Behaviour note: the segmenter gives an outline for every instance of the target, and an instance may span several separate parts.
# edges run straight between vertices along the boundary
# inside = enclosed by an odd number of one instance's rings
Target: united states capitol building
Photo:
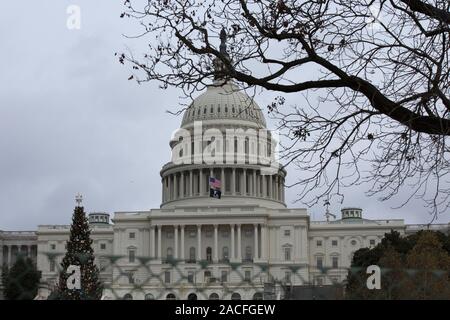
[[[343,208],[336,219],[312,221],[305,208],[287,208],[285,201],[285,181],[287,172],[271,155],[275,147],[273,137],[266,129],[266,121],[258,105],[231,82],[216,79],[185,111],[180,128],[170,140],[172,159],[161,168],[162,201],[160,208],[135,212],[115,212],[111,219],[108,213],[93,213],[89,214],[94,249],[102,280],[105,284],[104,299],[261,299],[267,287],[273,288],[274,298],[281,298],[286,287],[321,286],[344,282],[355,250],[374,246],[392,229],[404,234],[427,227],[416,225],[405,225],[404,220],[365,220],[362,208]],[[70,225],[40,225],[35,232],[0,232],[0,263],[11,266],[20,252],[33,258],[42,274],[42,282],[38,297],[45,298],[58,278],[59,267],[70,232]],[[220,180],[220,197],[212,197],[210,191],[210,177]],[[437,230],[448,231],[448,225],[434,225]]]

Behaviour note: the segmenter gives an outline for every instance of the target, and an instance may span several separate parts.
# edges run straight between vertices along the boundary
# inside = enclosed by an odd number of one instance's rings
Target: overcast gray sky
[[[182,118],[169,115],[165,110],[177,110],[180,92],[171,89],[162,92],[156,83],[141,85],[127,79],[131,71],[118,63],[114,53],[128,48],[133,51],[143,51],[146,42],[126,39],[121,34],[133,32],[133,23],[119,18],[123,1],[97,0],[58,1],[54,0],[5,1],[0,14],[0,148],[0,230],[33,230],[40,224],[65,224],[70,223],[76,192],[83,193],[86,211],[119,211],[146,210],[159,207],[161,198],[159,170],[170,158],[168,142],[171,134],[180,124]],[[343,206],[361,206],[366,218],[403,218],[409,223],[426,223],[431,219],[420,200],[413,201],[406,207],[396,210],[391,209],[399,202],[381,203],[364,195],[364,188],[348,189]],[[66,26],[68,15],[65,11],[69,5],[78,5],[81,9],[81,30],[69,30]],[[310,214],[316,219],[324,219],[322,206],[310,208]],[[262,108],[271,101],[271,95],[263,94],[255,98]],[[301,177],[301,173],[288,167],[288,175],[291,181]],[[295,189],[287,191],[289,207],[295,198]],[[332,209],[336,213],[340,210],[341,204],[333,204]],[[448,216],[441,216],[438,222],[449,222]]]

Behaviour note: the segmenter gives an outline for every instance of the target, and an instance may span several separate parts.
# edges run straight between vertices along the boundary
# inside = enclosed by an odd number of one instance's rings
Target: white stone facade
[[[271,151],[272,136],[256,141],[248,137],[219,141],[206,136],[209,128],[223,134],[227,129],[257,130],[265,128],[264,116],[253,100],[228,83],[222,85],[216,81],[185,112],[181,128],[192,137],[203,136],[201,143],[192,142],[175,135],[170,142],[173,153],[181,155],[185,161],[181,163],[169,162],[161,169],[162,203],[160,208],[136,212],[116,212],[110,225],[108,215],[101,213],[90,214],[89,219],[91,225],[94,250],[101,270],[101,277],[109,289],[104,292],[105,299],[189,299],[195,297],[199,299],[254,299],[262,297],[265,283],[275,283],[276,295],[280,296],[284,285],[299,286],[312,283],[321,285],[344,281],[354,252],[360,248],[375,246],[386,233],[394,229],[405,235],[407,228],[402,220],[364,220],[361,208],[342,209],[342,219],[331,221],[312,221],[304,208],[286,208],[284,188],[286,172],[278,163],[271,163],[272,174],[267,174],[268,164],[252,160],[252,151]],[[70,226],[39,226],[37,232],[37,264],[42,273],[42,288],[39,294],[45,298],[58,276],[58,266],[64,254]],[[221,199],[210,198],[208,182],[209,176],[221,180]],[[219,155],[213,162],[205,161],[200,151],[213,146]],[[202,133],[195,132],[195,121],[202,121]],[[228,152],[232,152],[232,161],[224,161]],[[323,275],[318,267],[328,268],[327,276]]]

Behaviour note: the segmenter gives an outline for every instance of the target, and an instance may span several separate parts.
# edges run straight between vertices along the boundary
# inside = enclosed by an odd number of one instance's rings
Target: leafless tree
[[[212,67],[212,60],[220,59],[225,67],[219,72],[240,84],[242,88],[260,88],[280,92],[280,97],[267,107],[272,117],[279,120],[279,128],[285,137],[282,150],[285,162],[302,169],[302,179],[293,184],[298,188],[299,200],[311,206],[327,196],[341,196],[343,187],[363,183],[369,195],[377,195],[383,201],[401,193],[409,198],[420,197],[435,215],[450,207],[449,169],[450,101],[449,74],[450,2],[446,0],[224,0],[126,0],[122,17],[135,19],[142,27],[142,33],[133,36],[148,40],[148,51],[137,57],[130,53],[118,54],[121,63],[132,63],[134,76],[139,82],[157,80],[163,89],[169,86],[181,88],[188,97],[202,89],[218,71]],[[306,103],[300,106],[288,106],[284,99],[290,93],[299,93]],[[227,33],[228,55],[219,49],[219,34],[223,27]]]

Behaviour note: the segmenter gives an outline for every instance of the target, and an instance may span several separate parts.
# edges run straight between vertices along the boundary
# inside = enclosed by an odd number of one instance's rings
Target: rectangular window
[[[129,238],[131,239],[135,239],[135,233],[134,232],[130,232],[129,234]]]
[[[289,237],[290,235],[290,230],[284,230],[284,236]]]
[[[321,240],[317,240],[316,245],[317,247],[321,247],[322,245],[322,241]]]
[[[102,250],[106,250],[106,244],[102,243],[101,245],[100,243],[100,249]]]
[[[251,280],[251,272],[250,270],[246,270],[244,274],[244,281],[250,282]]]
[[[317,257],[316,264],[318,269],[322,269],[323,267],[323,258],[321,257]]]
[[[334,256],[336,257],[332,257],[332,267],[334,268],[338,268],[338,257]]]
[[[193,271],[189,271],[188,274],[188,278],[187,276],[188,282],[189,283],[194,283],[194,273]]]
[[[55,244],[51,244],[51,246],[50,244],[51,250],[55,250],[56,249],[56,245]]]
[[[129,250],[129,261],[130,263],[134,263],[135,261],[135,250]]]
[[[290,271],[286,271],[285,274],[285,281],[286,283],[290,283],[291,281],[291,273]]]
[[[373,240],[370,240],[370,245],[373,246],[375,245],[375,240],[371,239]]]
[[[133,284],[135,283],[133,274],[134,273],[130,272],[128,274],[128,282],[129,284]]]
[[[284,251],[285,261],[290,261],[291,259],[291,248],[289,247],[285,248],[284,247]]]
[[[171,281],[171,275],[170,271],[165,271],[164,276],[165,283],[170,283]]]
[[[225,271],[221,271],[221,281],[222,283],[226,283],[228,280],[227,281],[228,276],[228,272],[224,270]]]
[[[51,259],[53,260],[50,260],[50,272],[54,272],[55,271],[55,267],[56,265],[55,260]]]
[[[338,245],[338,241],[336,240],[332,240],[332,246],[336,247]]]
[[[106,270],[108,264],[107,260],[103,259],[100,259],[100,271],[102,272]]]
[[[204,274],[204,281],[205,283],[209,283],[211,278],[211,271],[205,271]]]

